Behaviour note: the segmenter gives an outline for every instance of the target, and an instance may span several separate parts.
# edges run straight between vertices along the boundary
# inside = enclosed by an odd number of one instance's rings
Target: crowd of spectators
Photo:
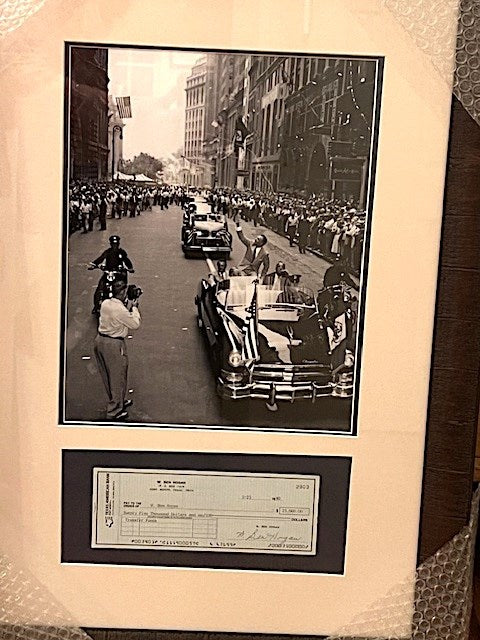
[[[359,275],[364,238],[366,214],[359,207],[357,202],[329,199],[322,195],[314,195],[307,197],[299,197],[281,193],[270,195],[249,192],[228,190],[211,190],[209,197],[215,210],[222,211],[230,217],[239,217],[252,222],[255,226],[262,225],[288,238],[291,246],[298,245],[300,254],[310,250],[329,260],[340,257],[349,270]]]
[[[107,218],[135,217],[157,205],[162,209],[168,209],[169,204],[181,204],[183,190],[170,188],[164,185],[133,185],[126,183],[107,183],[74,181],[69,186],[69,234],[79,231],[86,233],[93,231],[97,222],[100,230],[105,230]]]
[[[207,197],[214,211],[221,212],[231,218],[240,218],[251,221],[255,226],[262,225],[288,238],[291,246],[298,246],[299,253],[313,252],[331,261],[339,256],[352,273],[359,275],[364,238],[366,214],[359,207],[357,202],[330,199],[323,195],[313,195],[305,197],[279,193],[269,194],[229,189],[196,190]],[[69,189],[69,232],[81,231],[87,233],[93,230],[97,220],[100,230],[106,229],[106,218],[134,217],[155,206],[165,209],[172,204],[182,206],[192,192],[188,187],[148,184],[72,182]]]

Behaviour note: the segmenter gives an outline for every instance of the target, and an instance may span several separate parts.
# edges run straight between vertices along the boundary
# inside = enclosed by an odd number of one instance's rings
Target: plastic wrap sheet
[[[454,93],[473,118],[480,124],[480,0],[461,0],[457,39],[455,76],[454,81]]]
[[[453,93],[476,121],[480,125],[480,0],[460,0],[455,60],[453,58],[449,30],[452,12],[456,12],[457,0],[384,0],[385,5],[393,14],[411,36],[416,45],[429,56],[434,66],[444,78],[450,81],[451,70],[454,68]]]
[[[418,567],[414,580],[408,579],[374,605],[358,619],[349,624],[337,635],[331,637],[327,640],[356,640],[367,637],[372,640],[468,640],[471,609],[472,605],[473,567],[478,520],[480,488],[473,497],[470,521],[454,538]],[[384,634],[383,629],[394,629],[396,619],[403,620],[405,609],[412,606],[412,589],[414,589],[414,603],[411,629],[406,629],[399,623],[394,633]],[[378,635],[372,637],[372,631]]]
[[[22,25],[27,18],[37,12],[42,7],[46,0],[2,0],[0,3],[0,37],[4,36],[8,33],[16,29]]]
[[[71,618],[60,605],[53,600],[47,587],[41,583],[26,570],[20,568],[6,556],[0,556],[0,640],[53,640],[59,638],[66,640],[87,640],[91,637],[76,626]],[[24,623],[28,620],[29,624]]]
[[[458,10],[458,0],[383,0],[385,5],[389,9],[404,28],[411,36],[415,44],[429,57],[437,70],[447,82],[451,83],[451,76],[453,69],[453,39],[452,25]]]
[[[467,640],[472,600],[473,566],[480,494],[478,489],[473,499],[470,522],[457,535],[417,569],[414,579],[409,577],[357,619],[352,621],[328,640],[355,640],[368,637],[376,640]],[[66,613],[50,596],[48,589],[25,571],[17,567],[5,556],[0,561],[0,639],[5,640],[52,640],[60,637],[66,640],[88,640],[89,636],[77,626],[65,626]],[[406,611],[412,611],[412,627],[406,629],[404,623]],[[62,620],[62,626],[55,627],[55,619]],[[23,623],[25,619],[31,620],[31,626]],[[412,610],[412,591],[414,591],[414,605]],[[387,636],[384,632],[385,628],[391,630]],[[372,637],[372,632],[378,634]]]

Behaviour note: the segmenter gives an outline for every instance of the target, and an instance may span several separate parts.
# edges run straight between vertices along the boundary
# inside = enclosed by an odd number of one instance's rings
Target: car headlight
[[[243,378],[243,374],[238,372],[236,372],[222,371],[222,376],[226,381],[235,383],[238,382],[242,382]]]
[[[344,361],[345,366],[352,367],[354,364],[354,356],[352,352],[346,349]]]
[[[238,367],[243,363],[242,358],[240,353],[236,350],[232,350],[229,355],[228,358],[229,364],[233,367]]]

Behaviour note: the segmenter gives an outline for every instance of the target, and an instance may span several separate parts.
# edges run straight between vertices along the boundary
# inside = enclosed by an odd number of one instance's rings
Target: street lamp
[[[115,132],[118,131],[119,133],[119,139],[123,141],[123,131],[121,126],[119,125],[114,125],[112,128],[112,182],[115,178]]]

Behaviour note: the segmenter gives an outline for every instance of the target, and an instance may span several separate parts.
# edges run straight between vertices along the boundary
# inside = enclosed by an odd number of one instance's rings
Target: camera
[[[141,296],[143,292],[141,288],[134,284],[130,284],[127,288],[127,299],[131,301],[137,299]]]

